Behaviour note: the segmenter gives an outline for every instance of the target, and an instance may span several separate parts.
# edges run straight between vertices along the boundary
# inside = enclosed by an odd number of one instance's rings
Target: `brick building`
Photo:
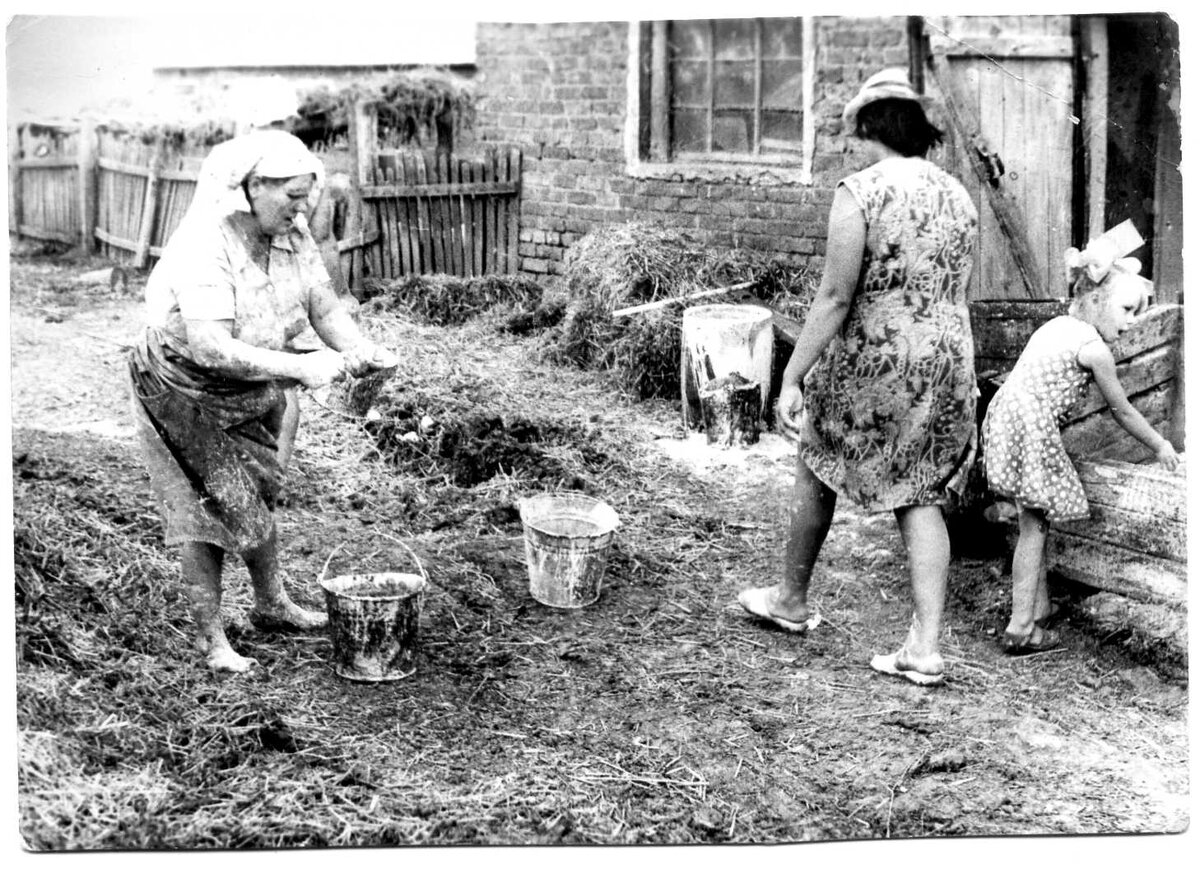
[[[519,268],[549,282],[564,271],[564,255],[577,238],[604,223],[645,220],[688,229],[715,246],[759,249],[819,268],[823,257],[827,214],[837,180],[862,166],[862,157],[842,130],[841,111],[865,79],[883,67],[907,67],[916,85],[936,98],[932,119],[950,135],[932,157],[965,182],[981,213],[981,238],[970,295],[972,301],[1062,297],[1062,251],[1130,217],[1147,242],[1140,255],[1163,300],[1182,299],[1179,34],[1176,22],[1160,13],[1114,15],[824,17],[637,22],[483,23],[476,30],[477,98],[476,145],[517,146],[524,152]]]
[[[758,146],[738,128],[742,117],[713,132],[714,147],[680,157],[681,148],[655,142],[656,83],[666,62],[655,58],[655,24],[620,22],[543,24],[485,23],[477,30],[478,144],[519,146],[525,155],[520,245],[521,270],[541,276],[561,275],[565,253],[578,237],[603,224],[638,219],[684,228],[717,246],[754,248],[818,265],[823,254],[827,215],[836,182],[858,166],[841,129],[841,110],[867,76],[886,66],[908,66],[910,57],[905,17],[784,19],[782,37],[766,38],[752,26],[721,28],[738,22],[717,22],[715,62],[737,79],[736,64],[759,60],[776,74],[760,75],[759,122],[751,118],[740,126],[763,130]],[[670,71],[677,82],[688,73],[677,68]],[[785,99],[793,109],[790,117],[782,111]]]

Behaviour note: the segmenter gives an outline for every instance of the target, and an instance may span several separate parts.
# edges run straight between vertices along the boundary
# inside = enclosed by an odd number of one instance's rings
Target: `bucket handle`
[[[428,587],[429,581],[429,577],[421,561],[412,549],[401,540],[385,532],[375,530],[374,533],[387,538],[398,544],[405,549],[412,558],[417,567],[424,582]],[[340,549],[346,545],[345,540],[333,548],[325,561],[318,579],[318,585],[325,579],[328,567],[333,557]]]
[[[324,563],[318,579],[318,584],[324,581],[330,563],[336,552],[347,544],[344,541],[333,548]]]

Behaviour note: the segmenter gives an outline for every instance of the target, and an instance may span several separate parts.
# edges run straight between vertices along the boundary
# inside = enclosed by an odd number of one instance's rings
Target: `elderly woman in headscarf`
[[[977,231],[977,211],[963,185],[924,157],[943,135],[924,115],[924,98],[915,92],[902,69],[889,69],[870,77],[844,111],[844,126],[862,143],[871,164],[839,182],[832,202],[824,274],[782,379],[778,418],[781,429],[800,443],[784,573],[778,585],[744,590],[738,600],[747,611],[786,630],[802,633],[819,620],[807,597],[813,568],[830,526],[837,497],[842,494],[868,512],[893,511],[907,551],[915,614],[907,637],[897,652],[873,657],[872,668],[925,686],[942,682],[944,665],[938,645],[949,563],[949,541],[941,508],[963,489],[976,446],[974,351],[966,298]]]
[[[164,518],[166,543],[181,545],[183,580],[188,589],[200,647],[212,669],[243,672],[256,663],[231,649],[220,618],[221,576],[225,553],[237,553],[249,569],[256,601],[250,621],[263,630],[310,630],[325,626],[326,615],[303,609],[291,600],[280,579],[274,511],[296,423],[295,387],[321,388],[340,377],[396,366],[392,352],[365,338],[334,292],[319,251],[303,219],[323,175],[321,162],[295,137],[283,131],[259,131],[216,146],[202,166],[191,208],[167,245],[146,286],[147,330],[130,358],[134,410],[152,484]],[[311,326],[326,348],[296,353],[290,342]]]

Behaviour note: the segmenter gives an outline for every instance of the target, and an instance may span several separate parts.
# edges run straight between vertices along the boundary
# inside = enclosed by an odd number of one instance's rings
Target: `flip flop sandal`
[[[769,607],[769,601],[770,587],[745,589],[738,596],[738,603],[749,613],[763,620],[771,622],[782,629],[792,633],[803,634],[817,626],[821,620],[819,613],[814,612],[810,618],[801,622],[790,620],[771,614]]]
[[[1049,629],[1041,628],[1041,639],[1035,642],[1032,636],[1025,638],[1017,637],[1006,633],[1002,641],[1002,647],[1005,654],[1012,656],[1022,656],[1049,651],[1059,647],[1061,643],[1061,638],[1058,632]]]
[[[929,687],[943,684],[945,680],[944,673],[928,674],[911,669],[901,669],[898,665],[898,652],[887,655],[877,655],[872,658],[870,664],[871,668],[878,672],[903,678],[914,684],[924,687]]]

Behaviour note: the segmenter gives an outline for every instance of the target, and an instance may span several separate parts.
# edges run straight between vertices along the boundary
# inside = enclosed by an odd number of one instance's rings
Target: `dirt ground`
[[[18,579],[34,564],[48,602],[55,580],[88,590],[96,605],[62,604],[53,633],[49,608],[16,660],[21,834],[32,850],[427,844],[650,844],[819,842],[873,839],[1180,833],[1190,822],[1187,670],[1146,656],[1092,621],[1079,590],[1056,590],[1066,609],[1063,649],[1020,659],[1005,658],[996,645],[1007,611],[1006,559],[995,548],[958,541],[944,636],[948,684],[930,691],[872,673],[866,662],[901,640],[910,612],[902,546],[891,516],[868,516],[840,504],[814,583],[823,624],[804,638],[754,624],[735,603],[736,591],[774,578],[781,556],[779,517],[790,474],[791,450],[773,434],[751,449],[719,451],[683,434],[671,402],[630,402],[597,375],[541,364],[532,339],[501,335],[486,322],[442,329],[372,313],[367,327],[401,353],[401,374],[376,402],[385,419],[373,429],[334,412],[328,395],[305,395],[301,435],[279,519],[284,566],[296,597],[318,606],[316,578],[337,549],[331,569],[407,569],[391,538],[408,540],[429,571],[418,670],[409,680],[377,685],[351,684],[332,673],[327,638],[263,636],[245,623],[245,575],[229,570],[227,603],[233,642],[263,665],[249,678],[210,675],[187,645],[187,612],[174,584],[172,553],[162,547],[127,415],[122,353],[141,328],[137,286],[109,288],[95,263],[19,254],[11,260],[13,470]],[[577,612],[548,609],[530,598],[514,498],[550,487],[580,488],[611,502],[623,519],[598,602]],[[466,477],[450,425],[490,409],[501,422],[496,430],[522,446],[508,463]],[[428,416],[443,433],[439,445],[405,452],[404,421]],[[88,564],[118,564],[129,598],[102,569],[71,567],[89,537],[108,548]],[[1113,853],[1152,854],[1162,838],[1091,840]],[[133,626],[121,611],[158,594]],[[149,566],[136,578],[123,547]]]

